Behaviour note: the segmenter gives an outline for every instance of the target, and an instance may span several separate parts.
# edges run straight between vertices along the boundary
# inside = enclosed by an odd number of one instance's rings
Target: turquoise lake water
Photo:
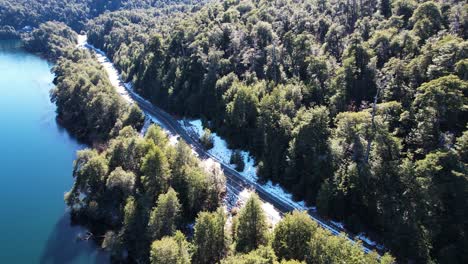
[[[55,105],[49,101],[49,91],[53,86],[52,82],[51,65],[42,58],[24,51],[20,48],[18,41],[0,41],[0,211],[0,263],[108,263],[107,255],[96,249],[93,242],[77,240],[77,235],[86,231],[78,226],[72,226],[62,196],[71,187],[73,180],[71,174],[73,161],[77,150],[85,147],[78,143],[62,128],[55,121]]]

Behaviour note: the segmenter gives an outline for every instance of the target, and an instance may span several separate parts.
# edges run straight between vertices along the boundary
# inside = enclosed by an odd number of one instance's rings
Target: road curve
[[[200,158],[210,158],[218,162],[223,170],[227,180],[227,188],[235,189],[238,192],[245,188],[254,189],[261,199],[272,204],[282,214],[290,212],[294,210],[302,210],[282,197],[277,196],[268,192],[262,185],[258,183],[245,178],[238,172],[217,158],[206,151],[197,138],[192,137],[173,116],[144,99],[133,90],[123,83],[119,74],[119,86],[124,87],[130,97],[142,110],[145,114],[150,115],[159,120],[162,125],[173,135],[177,135],[193,148]],[[326,220],[320,217],[316,212],[309,210],[308,215],[322,227],[328,230],[335,235],[345,233],[350,241],[354,242],[354,235]],[[370,244],[365,241],[362,241],[363,250],[368,253],[374,250],[380,253],[383,253],[374,245]],[[88,43],[83,43],[84,47],[104,57],[110,62],[104,53]],[[114,68],[116,67],[112,64]]]

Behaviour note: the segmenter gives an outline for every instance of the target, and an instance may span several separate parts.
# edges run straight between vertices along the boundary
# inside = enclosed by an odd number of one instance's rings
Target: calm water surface
[[[81,227],[72,226],[62,197],[72,184],[71,170],[76,150],[84,148],[55,123],[55,107],[49,100],[49,91],[52,87],[53,76],[50,72],[51,65],[46,61],[21,49],[18,41],[0,41],[0,189],[0,263],[108,263],[107,255],[97,250],[94,243],[77,240],[77,234],[85,232]]]

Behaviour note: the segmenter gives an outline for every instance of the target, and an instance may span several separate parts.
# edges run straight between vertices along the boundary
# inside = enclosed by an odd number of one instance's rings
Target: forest
[[[160,6],[156,8],[107,8],[110,12],[91,12],[79,20],[79,26],[63,19],[67,25],[87,32],[89,42],[104,51],[120,69],[123,79],[134,83],[136,91],[156,105],[181,116],[202,118],[206,126],[228,139],[231,147],[250,151],[256,157],[259,177],[281,184],[299,199],[316,206],[321,215],[343,222],[350,232],[368,231],[378,237],[398,261],[420,263],[468,263],[468,181],[468,99],[468,4],[457,0],[421,1],[409,0],[351,1],[329,0],[225,0],[183,7]],[[134,131],[142,125],[141,111],[121,104],[102,71],[89,52],[75,50],[56,37],[57,43],[48,43],[54,58],[60,57],[55,68],[57,87],[51,95],[58,107],[58,116],[76,134],[93,142],[100,142],[100,149],[81,152],[74,167],[75,185],[66,198],[68,204],[97,223],[105,223],[104,247],[111,249],[116,260],[129,255],[136,261],[159,263],[208,263],[266,263],[293,260],[315,263],[333,263],[353,259],[358,263],[393,262],[390,256],[378,259],[360,252],[358,246],[343,242],[344,238],[331,236],[298,212],[290,213],[274,229],[248,217],[265,217],[258,211],[258,199],[254,195],[230,222],[219,207],[224,192],[207,182],[215,176],[200,169],[202,161],[176,160],[179,151],[189,152],[182,142],[171,146],[156,127],[152,127],[142,139]],[[40,25],[42,31],[62,32],[62,38],[69,39],[72,35],[59,23]],[[29,47],[45,47],[48,33],[32,32]],[[11,4],[0,4],[1,26],[13,25],[5,14],[16,14]],[[195,219],[194,236],[187,236],[186,226]],[[170,219],[160,231],[162,210],[166,219]],[[114,177],[120,188],[117,195],[112,182]],[[117,147],[120,159],[112,161]],[[208,188],[190,194],[191,188]],[[15,30],[27,22],[15,22]],[[222,235],[205,239],[208,233]],[[203,201],[196,209],[192,201]],[[194,194],[207,195],[192,200]],[[188,172],[179,170],[187,163]],[[289,237],[291,233],[305,236]],[[40,18],[36,25],[48,19]],[[217,244],[203,244],[203,240]]]
[[[263,179],[280,183],[299,198],[316,205],[321,214],[340,221],[351,231],[370,230],[377,235],[398,259],[418,262],[463,263],[467,262],[467,158],[467,46],[468,5],[463,1],[414,1],[408,0],[376,1],[239,1],[234,0],[210,3],[192,12],[174,12],[167,14],[159,10],[136,11],[126,10],[104,14],[90,21],[87,26],[89,41],[106,52],[119,67],[125,80],[134,82],[137,91],[155,104],[180,115],[202,117],[209,128],[227,138],[232,147],[251,151],[258,162],[258,172]]]
[[[75,184],[64,198],[75,214],[92,222],[91,227],[95,236],[102,234],[102,247],[110,252],[113,262],[165,264],[170,263],[260,263],[343,263],[394,263],[394,259],[388,253],[381,257],[375,252],[365,254],[359,243],[352,244],[345,236],[335,236],[321,228],[304,212],[295,211],[287,215],[274,227],[268,222],[258,197],[253,193],[242,207],[231,215],[222,205],[226,189],[226,179],[218,164],[210,160],[200,160],[193,155],[191,148],[182,141],[172,144],[163,130],[157,126],[151,125],[143,138],[131,127],[125,127],[110,141],[102,152],[91,149],[80,151],[74,165]]]
[[[69,53],[67,57],[61,57],[53,69],[55,76],[54,82],[56,86],[51,92],[51,99],[57,106],[57,117],[58,121],[80,140],[97,145],[104,143],[111,137],[116,136],[122,127],[130,126],[138,130],[142,128],[144,120],[143,112],[135,105],[129,106],[120,96],[110,82],[106,73],[88,50],[68,50]]]
[[[56,64],[52,69],[55,76],[54,80],[55,88],[50,91],[50,98],[57,106],[57,121],[66,128],[77,138],[86,143],[97,146],[106,143],[108,139],[116,136],[123,127],[130,126],[138,130],[142,128],[144,120],[143,112],[135,105],[128,105],[120,96],[112,85],[105,71],[89,50],[76,48],[78,36],[76,32],[62,22],[53,22],[49,21],[40,25],[28,35],[23,36],[23,47],[30,52],[38,53]]]
[[[45,22],[47,23],[40,24],[38,28],[23,38],[23,42],[24,48],[30,52],[41,54],[51,60],[57,60],[61,57],[65,57],[67,51],[72,47],[77,44],[77,33],[67,26],[66,24],[58,22]]]
[[[159,126],[151,125],[142,136],[139,132],[143,124],[143,114],[136,105],[130,106],[121,99],[108,80],[107,74],[90,51],[77,47],[77,35],[61,22],[46,22],[35,29],[24,40],[26,49],[40,53],[56,62],[54,68],[56,88],[51,91],[51,99],[57,106],[57,120],[77,137],[93,146],[78,152],[73,168],[74,183],[70,191],[65,194],[65,201],[71,210],[72,218],[90,229],[89,238],[99,243],[111,256],[112,262],[119,263],[298,263],[335,263],[352,260],[356,263],[394,263],[394,258],[389,254],[380,256],[375,252],[365,253],[359,241],[351,243],[345,235],[335,236],[320,227],[304,212],[295,211],[289,214],[275,226],[267,218],[262,208],[262,200],[253,192],[245,202],[229,211],[224,207],[226,196],[226,179],[219,164],[210,160],[201,160],[194,155],[191,148],[183,141],[172,142]]]
[[[20,31],[25,27],[37,27],[42,23],[50,21],[56,21],[65,23],[74,30],[79,32],[84,28],[88,20],[108,11],[113,11],[123,9],[139,9],[155,7],[162,8],[168,6],[178,6],[182,9],[186,8],[185,4],[192,4],[203,3],[203,0],[69,0],[65,1],[61,0],[17,0],[13,1],[5,0],[0,0],[0,38],[18,38]]]

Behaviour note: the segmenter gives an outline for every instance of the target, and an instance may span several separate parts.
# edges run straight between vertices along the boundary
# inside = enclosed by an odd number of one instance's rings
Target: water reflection
[[[85,233],[85,229],[72,223],[70,215],[66,212],[57,222],[53,230],[49,236],[41,257],[40,262],[42,264],[80,263],[85,259],[91,263],[109,263],[109,256],[106,252],[96,249],[96,244],[93,240],[86,241],[80,240],[78,235]]]
[[[55,122],[55,105],[50,102],[49,91],[52,87],[53,75],[50,71],[51,65],[42,58],[24,51],[19,41],[0,41],[0,127],[0,168],[0,178],[3,187],[0,193],[0,255],[0,263],[70,263],[74,264],[95,263],[110,263],[106,253],[99,250],[94,241],[81,241],[76,238],[79,233],[86,232],[83,228],[71,224],[70,215],[66,213],[63,198],[64,192],[70,189],[73,183],[71,175],[75,152],[84,147]]]

